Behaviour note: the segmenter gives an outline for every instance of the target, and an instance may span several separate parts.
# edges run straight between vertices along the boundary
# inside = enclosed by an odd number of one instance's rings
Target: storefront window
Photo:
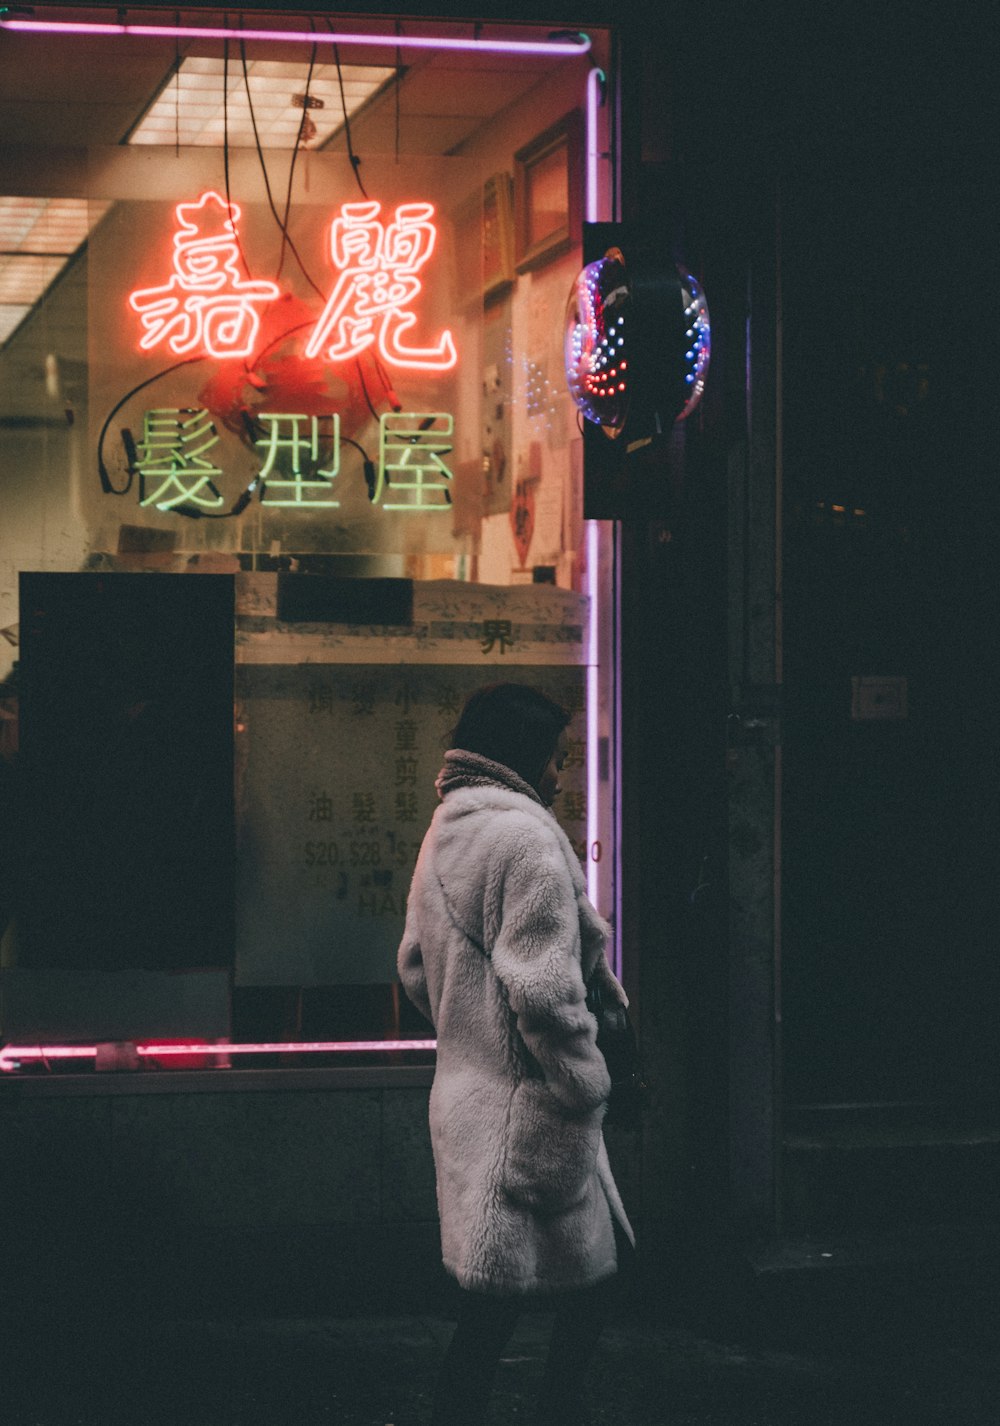
[[[547,28],[268,16],[266,36],[252,14],[75,11],[34,9],[31,30],[0,20],[5,149],[0,158],[0,665],[8,822],[24,777],[48,766],[47,805],[64,861],[85,838],[50,752],[53,743],[85,761],[95,786],[121,784],[109,814],[120,837],[146,854],[100,860],[105,906],[186,904],[172,937],[144,934],[139,919],[90,910],[91,925],[124,925],[117,941],[82,934],[68,899],[58,921],[39,826],[4,897],[2,1066],[57,1065],[86,1066],[104,1042],[222,1045],[209,1062],[231,1063],[250,1046],[338,1044],[355,1057],[431,1036],[397,991],[394,964],[414,857],[435,805],[434,777],[465,696],[485,682],[531,681],[573,712],[560,815],[602,914],[615,919],[615,577],[612,527],[582,519],[582,437],[563,375],[563,311],[580,262],[583,219],[613,216],[610,89],[588,78],[606,62],[607,34],[551,38]],[[164,796],[132,797],[106,731],[115,698],[134,751],[145,729],[145,778],[186,798],[183,818]],[[38,76],[58,78],[59,102],[39,95]],[[187,1064],[164,1051],[143,1063]]]

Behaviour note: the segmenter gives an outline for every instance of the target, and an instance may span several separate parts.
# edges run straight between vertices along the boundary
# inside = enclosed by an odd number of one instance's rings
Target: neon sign
[[[258,478],[263,484],[261,503],[276,506],[303,508],[313,506],[339,507],[340,501],[332,498],[331,483],[339,473],[340,441],[339,415],[335,413],[326,417],[283,414],[259,413],[256,419],[267,426],[266,435],[254,444],[265,449],[265,459]],[[319,468],[321,420],[332,425],[328,440],[331,450],[329,468]],[[280,452],[288,452],[290,472],[281,471],[279,463]]]
[[[407,347],[402,340],[418,319],[408,308],[423,288],[417,273],[429,261],[437,242],[433,205],[426,202],[399,204],[388,226],[379,219],[379,201],[344,203],[330,227],[331,258],[340,275],[305,349],[307,357],[316,357],[325,345],[327,359],[334,362],[357,356],[377,341],[379,353],[388,364],[407,369],[444,371],[456,366],[457,355],[451,333],[446,329],[433,347]]]
[[[140,476],[140,506],[153,505],[163,512],[183,503],[190,503],[208,508],[222,506],[223,498],[213,480],[224,472],[203,457],[219,440],[208,411],[158,409],[145,412],[143,440],[140,445],[137,466]]]
[[[381,204],[375,201],[343,203],[330,225],[329,248],[336,275],[333,289],[304,346],[307,358],[323,355],[331,364],[353,359],[373,346],[387,365],[412,371],[445,372],[457,365],[457,353],[451,331],[445,329],[431,345],[410,345],[408,339],[419,318],[411,308],[424,287],[420,273],[435,252],[438,236],[431,202],[400,203],[388,224],[380,218]],[[251,357],[260,331],[262,307],[283,295],[276,282],[245,277],[240,272],[239,206],[208,190],[197,201],[176,205],[171,276],[162,284],[133,291],[128,300],[145,329],[138,346],[146,351],[164,342],[176,357],[203,354],[219,360]]]
[[[207,455],[221,441],[207,409],[159,409],[145,411],[143,437],[139,445],[135,468],[140,477],[139,504],[166,513],[182,505],[212,512],[224,503],[214,479],[225,474]],[[339,508],[333,483],[340,473],[340,416],[258,412],[254,418],[264,431],[253,443],[263,459],[253,483],[262,506],[293,508]],[[454,475],[443,458],[452,451],[454,421],[451,413],[386,412],[379,419],[378,458],[368,499],[387,511],[427,512],[447,509],[452,505],[449,487]]]
[[[242,278],[238,269],[239,245],[236,227],[242,210],[236,204],[230,205],[214,191],[207,191],[195,203],[180,203],[175,210],[177,226],[173,241],[173,273],[164,285],[133,291],[128,304],[140,315],[145,334],[139,344],[145,351],[165,340],[174,354],[182,357],[200,350],[215,358],[248,357],[253,349],[260,327],[259,305],[279,298],[280,290],[273,281]]]
[[[454,425],[452,415],[445,413],[434,413],[422,416],[408,413],[386,413],[380,418],[378,481],[373,497],[375,503],[383,496],[383,486],[388,486],[389,497],[382,501],[385,510],[412,511],[446,508],[452,502],[448,487],[452,474],[441,457],[450,452]]]

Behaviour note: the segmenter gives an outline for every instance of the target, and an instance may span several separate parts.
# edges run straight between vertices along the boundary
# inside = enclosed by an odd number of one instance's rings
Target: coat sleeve
[[[615,975],[605,954],[603,951],[595,967],[595,973],[599,975],[611,993],[623,1007],[628,1008],[630,1002],[622,984]]]
[[[430,1005],[426,976],[420,943],[416,933],[416,929],[408,915],[404,932],[397,954],[397,968],[400,980],[406,995],[426,1019],[433,1024],[433,1017]]]
[[[518,1032],[552,1092],[569,1113],[587,1113],[609,1098],[610,1081],[604,1059],[596,1045],[596,1024],[586,1005],[580,958],[579,924],[575,890],[564,866],[544,836],[527,834],[503,837],[494,866],[495,910],[498,928],[491,950],[492,963],[515,1017]]]

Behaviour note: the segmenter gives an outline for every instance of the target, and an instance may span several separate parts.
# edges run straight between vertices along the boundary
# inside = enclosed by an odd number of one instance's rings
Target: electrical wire
[[[245,89],[259,161],[272,214],[282,233],[282,255],[278,270],[280,276],[286,245],[292,252],[304,277],[317,295],[326,302],[326,295],[313,280],[304,263],[288,230],[294,166],[299,146],[298,140],[290,169],[284,220],[278,214],[273,198],[251,97],[247,67],[245,43],[241,40],[240,47]],[[359,174],[360,159],[353,151],[339,49],[335,43],[334,52],[341,98],[348,155],[361,192],[368,199]],[[390,405],[395,412],[402,409],[384,368],[376,356],[374,365]],[[379,414],[372,401],[360,361],[356,360],[356,366],[365,401],[372,416],[378,420]],[[317,50],[314,44],[312,51],[306,89],[307,99]],[[304,104],[300,136],[308,110]],[[257,362],[270,347],[256,356]],[[227,202],[229,201],[227,163]],[[326,26],[332,30],[329,19]]]
[[[360,359],[356,359],[355,363],[362,390],[366,403],[373,418],[379,420],[379,414],[372,402],[368,387],[365,379],[363,370]]]
[[[363,465],[363,474],[368,495],[369,501],[374,502],[377,483],[377,474],[375,465],[366,451],[355,439],[349,437],[341,436],[341,441],[351,445],[361,454]]]
[[[275,282],[279,279],[282,272],[289,239],[288,228],[292,198],[295,168],[309,116],[309,107],[310,91],[317,52],[317,44],[312,46],[302,106],[302,116],[289,168],[283,220],[281,224],[282,232],[282,241],[278,266],[275,276]]]
[[[373,352],[372,356],[373,364],[382,384],[386,398],[393,411],[398,412],[402,411],[402,406],[396,393],[392,386],[385,368],[377,354]]]
[[[136,385],[114,406],[103,423],[98,439],[97,446],[98,471],[103,491],[108,494],[123,495],[128,494],[132,487],[134,476],[134,469],[129,467],[127,484],[120,490],[113,486],[103,458],[103,448],[107,433],[113,419],[132,397],[149,385],[183,366],[204,360],[203,355],[184,359],[157,372]]]
[[[223,122],[224,126],[223,139],[223,157],[225,186],[228,215],[241,260],[248,279],[253,277],[233,217],[230,183],[230,151],[228,117],[228,88],[229,42],[227,38],[224,43],[223,64]]]
[[[179,74],[181,62],[179,37],[175,37],[174,77],[175,143],[175,158],[179,158],[180,144],[180,93]],[[179,14],[175,13],[175,22],[179,28],[180,19]]]
[[[394,89],[395,113],[395,137],[394,151],[396,165],[400,159],[400,97],[402,70],[401,49],[397,43],[396,50],[395,80]],[[401,31],[401,21],[397,18],[395,24],[397,38]]]
[[[246,57],[245,41],[240,40],[240,49],[245,88],[253,132],[269,207],[276,223],[283,234],[283,239],[294,256],[305,279],[320,298],[325,302],[327,296],[316,284],[308,271],[288,230],[287,225],[282,220],[275,205],[258,130],[250,89]]]
[[[249,77],[247,63],[245,42],[241,39],[239,44],[243,77],[249,112],[268,202],[275,220],[280,228],[281,222],[273,198],[267,169],[259,136],[249,83]]]
[[[339,45],[334,44],[333,49],[335,62],[337,70],[342,106],[346,144],[349,160],[352,166],[358,186],[363,196],[367,199],[368,195],[365,189],[359,173],[361,160],[354,152],[351,138],[350,123],[346,102],[339,50]],[[332,34],[332,25],[328,17],[326,23]]]

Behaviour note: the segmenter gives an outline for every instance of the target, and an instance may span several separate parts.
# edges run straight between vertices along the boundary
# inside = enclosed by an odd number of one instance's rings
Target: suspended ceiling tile
[[[43,293],[62,269],[65,259],[58,256],[20,255],[0,256],[0,304],[11,305],[32,305]]]
[[[0,345],[2,345],[21,323],[31,310],[30,305],[17,305],[0,302]]]
[[[0,345],[6,340],[72,262],[90,232],[103,216],[109,205],[89,203],[81,198],[31,199],[13,195],[0,197],[0,305],[4,310],[0,317]]]
[[[55,353],[60,360],[64,384],[75,397],[84,397],[86,388],[87,335],[87,261],[84,253],[75,260],[43,302],[28,310],[15,340],[4,353],[4,381],[0,383],[0,412],[14,412],[24,409],[25,398],[34,390],[44,399],[44,386],[39,378],[48,353]]]
[[[44,199],[16,196],[0,197],[0,253],[43,254],[69,255],[77,249],[107,210],[108,204],[88,204],[87,200],[70,198]]]
[[[231,147],[253,147],[259,141],[266,147],[294,147],[302,125],[304,97],[309,93],[310,147],[319,147],[342,127],[344,107],[351,117],[395,74],[391,67],[363,68],[343,62],[339,76],[336,65],[295,61],[249,60],[245,72],[241,59],[226,65],[223,59],[202,56],[183,59],[179,70],[158,93],[129,134],[130,145],[177,143],[183,146],[221,146],[227,134]]]

